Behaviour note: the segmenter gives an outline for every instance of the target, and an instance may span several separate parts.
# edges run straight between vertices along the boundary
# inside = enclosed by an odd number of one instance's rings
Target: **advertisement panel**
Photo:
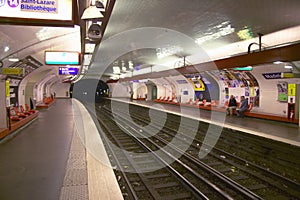
[[[195,79],[195,80],[191,78],[188,78],[188,79],[192,84],[195,92],[196,91],[205,91],[205,86],[201,79]]]
[[[289,101],[288,100],[288,83],[286,82],[279,82],[277,83],[278,95],[278,101],[285,102]]]

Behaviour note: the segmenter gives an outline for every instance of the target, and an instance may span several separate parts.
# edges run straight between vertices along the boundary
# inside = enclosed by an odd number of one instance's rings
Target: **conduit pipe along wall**
[[[262,38],[263,34],[262,33],[258,33],[259,39],[259,43],[258,44],[254,42],[250,44],[249,43],[248,50],[248,54],[251,53],[251,46],[255,44],[259,46],[259,51],[261,51],[262,45]]]

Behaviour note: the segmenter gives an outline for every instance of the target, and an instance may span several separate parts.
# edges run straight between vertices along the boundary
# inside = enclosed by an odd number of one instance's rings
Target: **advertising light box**
[[[74,0],[0,0],[0,19],[2,22],[13,23],[17,23],[29,25],[36,24],[45,24],[65,26],[70,26],[74,24]]]
[[[59,51],[45,51],[45,64],[48,65],[79,65],[80,63],[80,54],[77,52]]]
[[[59,75],[77,75],[78,73],[78,68],[73,68],[63,67],[59,67]]]

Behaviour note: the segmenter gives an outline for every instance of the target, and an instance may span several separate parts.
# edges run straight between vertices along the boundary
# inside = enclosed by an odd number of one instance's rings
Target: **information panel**
[[[80,63],[80,56],[79,52],[63,51],[45,51],[45,64],[48,65],[79,65]]]
[[[78,68],[61,67],[59,67],[59,75],[77,75],[78,73]]]

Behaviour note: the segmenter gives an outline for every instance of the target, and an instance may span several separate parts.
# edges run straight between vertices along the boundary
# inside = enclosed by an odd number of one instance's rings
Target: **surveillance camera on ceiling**
[[[95,6],[100,9],[104,9],[104,6],[102,2],[98,0],[98,1],[95,2]]]
[[[95,23],[94,23],[89,27],[88,32],[88,38],[94,41],[96,41],[100,40],[102,36],[101,33],[101,26],[99,24]]]

